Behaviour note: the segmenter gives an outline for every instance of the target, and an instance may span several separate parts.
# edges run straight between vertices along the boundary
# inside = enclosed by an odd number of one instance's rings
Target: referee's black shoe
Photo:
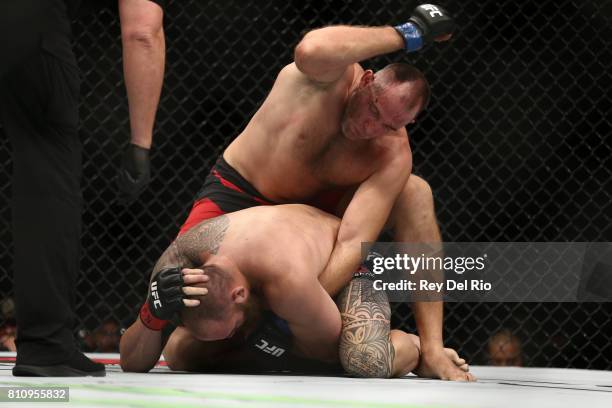
[[[69,361],[61,364],[40,366],[40,365],[18,364],[14,366],[12,372],[14,376],[43,377],[66,377],[89,376],[104,377],[106,373],[104,364],[96,363],[91,360],[78,350]]]

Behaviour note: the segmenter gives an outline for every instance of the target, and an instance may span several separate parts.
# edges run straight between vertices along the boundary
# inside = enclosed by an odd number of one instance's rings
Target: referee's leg
[[[17,361],[13,371],[13,375],[59,376],[92,375],[104,375],[104,366],[90,361],[76,349],[74,338],[75,283],[79,271],[81,220],[81,145],[78,135],[79,72],[76,63],[61,59],[39,46],[36,51],[3,77],[0,83],[0,108],[5,131],[11,141],[13,152],[13,192],[14,284],[17,324]],[[58,30],[45,33],[45,44],[55,44],[54,49],[70,49],[69,23],[62,0],[53,0],[58,8],[53,15],[63,17],[52,21],[59,25]]]
[[[13,147],[12,214],[14,249],[14,285],[18,328],[17,345],[17,363],[47,365],[62,363],[70,358],[75,349],[72,331],[73,322],[74,288],[79,267],[81,218],[80,178],[81,174],[81,149],[77,131],[78,73],[70,74],[60,61],[41,52],[6,77],[3,89],[3,124]]]

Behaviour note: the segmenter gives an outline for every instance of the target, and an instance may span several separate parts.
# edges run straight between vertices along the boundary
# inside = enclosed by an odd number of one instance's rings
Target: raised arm
[[[353,64],[375,56],[389,53],[400,50],[404,47],[404,41],[395,29],[389,26],[385,27],[330,26],[309,31],[295,48],[294,59],[299,70],[314,81],[324,83],[331,83],[340,78],[347,68]]]
[[[331,83],[341,78],[346,69],[353,64],[370,58],[404,49],[408,52],[416,51],[432,41],[443,41],[449,39],[454,27],[453,21],[442,8],[432,5],[421,5],[414,10],[413,14],[407,22],[394,27],[390,26],[376,27],[352,26],[330,26],[309,31],[295,48],[294,59],[299,70],[314,81],[322,83]]]

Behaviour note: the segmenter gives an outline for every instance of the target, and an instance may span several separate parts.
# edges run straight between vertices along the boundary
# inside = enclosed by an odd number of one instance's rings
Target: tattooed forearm
[[[395,352],[389,336],[390,332],[390,319],[391,313],[389,304],[386,294],[381,291],[375,291],[371,280],[360,278],[352,280],[339,296],[338,303],[342,318],[342,331],[339,350],[341,363],[346,371],[350,374],[361,377],[388,378],[392,375]]]
[[[216,254],[224,238],[229,225],[229,219],[227,215],[223,215],[209,220],[203,221],[176,239],[164,252],[156,264],[152,273],[152,277],[156,275],[160,270],[170,267],[195,267],[201,265],[201,255],[205,253]]]

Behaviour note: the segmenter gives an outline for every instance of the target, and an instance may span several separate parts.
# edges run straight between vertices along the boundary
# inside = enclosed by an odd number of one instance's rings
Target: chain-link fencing
[[[451,43],[435,45],[415,54],[397,53],[362,63],[375,70],[392,61],[409,61],[425,72],[432,86],[432,100],[426,114],[410,130],[416,172],[431,184],[445,241],[612,241],[612,148],[610,144],[612,83],[612,1],[471,1],[441,2],[456,19],[458,26]],[[81,134],[85,149],[83,186],[84,214],[82,273],[78,285],[78,318],[80,326],[92,330],[104,319],[112,316],[126,326],[134,320],[153,264],[175,235],[217,154],[240,132],[270,90],[277,72],[292,60],[293,48],[307,29],[333,24],[385,25],[406,21],[417,2],[388,0],[348,1],[324,0],[250,2],[234,0],[224,1],[187,0],[169,2],[164,16],[167,47],[166,77],[157,119],[152,160],[153,180],[138,202],[126,208],[118,204],[114,182],[122,150],[129,138],[128,110],[122,76],[120,34],[117,13],[109,10],[75,22],[75,50],[83,77],[81,107]],[[446,305],[445,338],[473,363],[488,363],[487,344],[492,335],[506,327],[522,341],[525,365],[612,369],[612,305],[593,303],[459,303]],[[0,207],[0,298],[10,296],[11,245],[10,228],[10,147],[6,138],[1,136]],[[408,305],[396,304],[393,325],[413,330],[414,325]]]

